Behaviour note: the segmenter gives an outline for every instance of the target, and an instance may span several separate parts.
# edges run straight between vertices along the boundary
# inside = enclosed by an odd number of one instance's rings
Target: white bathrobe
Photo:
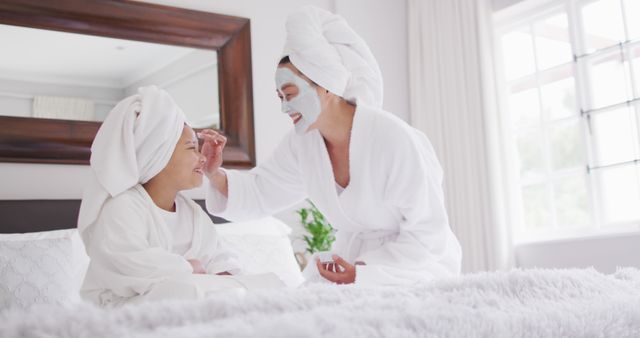
[[[186,231],[193,231],[191,245],[184,255],[173,253],[171,232],[150,196],[141,185],[137,185],[123,193],[107,200],[94,226],[90,241],[87,245],[87,251],[91,259],[81,292],[83,297],[100,305],[120,305],[126,302],[171,298],[194,299],[205,297],[210,293],[233,289],[255,288],[252,277],[218,276],[212,274],[227,271],[240,272],[239,266],[233,255],[223,247],[216,233],[213,223],[199,205],[179,193],[176,202],[189,207],[178,212],[192,212],[193,226],[185,225]],[[196,259],[202,262],[209,275],[193,275],[193,269],[186,259]],[[275,276],[263,278],[266,284],[279,282]]]
[[[338,196],[330,160],[324,140],[316,129],[302,135],[290,132],[268,161],[248,172],[227,170],[228,184],[228,199],[211,186],[207,193],[207,209],[211,213],[230,220],[241,220],[276,213],[309,197],[337,231],[332,251],[350,262],[361,261],[367,265],[356,265],[356,284],[381,285],[394,285],[459,274],[461,261],[461,248],[449,225],[443,200],[442,171],[431,145],[426,136],[391,114],[376,108],[358,106],[354,117],[349,150],[350,182],[344,191]],[[314,264],[310,264],[305,272],[307,276],[317,275]]]

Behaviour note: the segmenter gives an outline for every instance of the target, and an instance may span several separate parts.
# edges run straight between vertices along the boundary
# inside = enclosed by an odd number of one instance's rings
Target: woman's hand
[[[321,276],[330,281],[334,283],[341,284],[350,284],[355,282],[356,270],[355,265],[350,264],[340,257],[336,255],[332,255],[333,263],[321,263],[319,259],[316,259],[316,264],[319,272]],[[356,262],[356,264],[363,264],[365,263]]]
[[[186,260],[191,264],[193,270],[193,274],[206,274],[206,271],[203,265],[199,260],[195,259],[188,259],[190,260]]]
[[[222,153],[227,141],[226,137],[215,131],[210,129],[206,129],[199,132],[197,136],[204,140],[201,153],[205,156],[206,160],[204,168],[204,173],[209,179],[218,172],[218,170],[222,164]]]

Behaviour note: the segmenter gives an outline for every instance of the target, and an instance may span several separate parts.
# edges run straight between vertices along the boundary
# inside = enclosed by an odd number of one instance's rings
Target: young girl
[[[210,218],[195,202],[179,193],[202,185],[205,158],[200,152],[194,131],[185,122],[184,114],[167,93],[155,87],[139,88],[139,93],[120,102],[110,113],[103,123],[92,145],[91,166],[93,177],[83,196],[78,226],[91,260],[81,293],[84,298],[101,305],[117,305],[132,301],[174,298],[200,298],[210,293],[224,290],[276,286],[282,285],[274,275],[239,277],[240,269],[230,253],[222,248]],[[214,149],[202,149],[208,152]]]

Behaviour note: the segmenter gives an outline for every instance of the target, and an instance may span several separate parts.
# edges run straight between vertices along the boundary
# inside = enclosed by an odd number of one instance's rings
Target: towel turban
[[[145,183],[159,173],[168,163],[184,128],[185,120],[184,114],[167,92],[154,86],[140,88],[137,94],[124,99],[113,108],[103,122],[93,142],[91,149],[91,178],[84,190],[78,222],[78,229],[84,240],[87,241],[86,231],[97,219],[103,205],[110,196],[114,197],[138,184]]]
[[[283,56],[289,56],[291,63],[310,79],[319,85],[353,103],[366,105],[378,108],[382,108],[383,92],[383,83],[381,74],[378,64],[366,43],[346,22],[341,16],[313,6],[306,6],[289,15],[286,24],[287,36]]]

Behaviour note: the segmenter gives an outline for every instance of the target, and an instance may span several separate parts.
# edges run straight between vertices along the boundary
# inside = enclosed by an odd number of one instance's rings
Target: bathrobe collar
[[[316,149],[316,151],[309,151],[301,152],[301,172],[316,172],[320,174],[310,175],[305,181],[307,191],[310,196],[314,196],[314,202],[321,212],[332,222],[332,226],[337,229],[350,229],[348,231],[367,230],[366,226],[362,225],[350,218],[341,205],[340,198],[354,190],[358,190],[359,181],[357,173],[363,172],[360,166],[366,162],[370,152],[366,148],[366,141],[371,139],[371,120],[366,118],[368,108],[364,106],[358,106],[355,111],[349,144],[349,172],[350,178],[349,183],[343,192],[339,196],[335,188],[336,183],[327,147],[321,134],[317,129],[310,131],[301,138],[303,142],[308,143],[302,149]]]
[[[159,208],[143,186],[139,184],[134,187],[134,188],[142,199],[149,205],[148,209],[152,216],[154,223],[162,234],[161,239],[162,247],[166,250],[171,252],[173,248],[173,244],[171,232],[164,219],[158,209]],[[192,212],[192,227],[193,229],[190,249],[183,255],[188,259],[196,257],[197,253],[201,251],[201,244],[202,228],[194,225],[203,221],[202,214],[196,211],[195,207],[200,207],[194,204],[179,192],[176,196],[176,205],[180,199],[182,201],[181,205],[187,206],[189,210],[184,212]]]

